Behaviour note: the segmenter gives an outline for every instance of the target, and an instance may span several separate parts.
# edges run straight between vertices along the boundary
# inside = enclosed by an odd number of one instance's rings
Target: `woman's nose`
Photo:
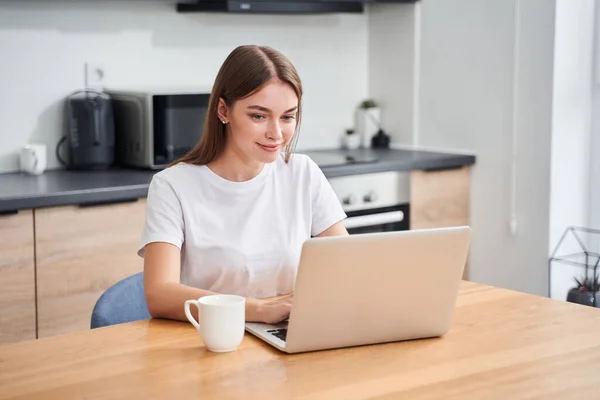
[[[280,141],[282,137],[283,137],[282,132],[280,125],[278,121],[275,121],[271,124],[269,124],[269,128],[266,137],[275,141]]]

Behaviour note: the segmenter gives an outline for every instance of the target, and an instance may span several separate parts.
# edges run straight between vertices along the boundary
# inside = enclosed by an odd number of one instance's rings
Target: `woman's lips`
[[[262,149],[268,152],[275,152],[279,150],[281,146],[281,144],[273,145],[263,145],[259,143],[257,143]]]

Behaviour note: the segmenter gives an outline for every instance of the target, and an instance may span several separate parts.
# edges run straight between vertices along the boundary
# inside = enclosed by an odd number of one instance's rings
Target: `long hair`
[[[301,81],[295,68],[289,59],[279,51],[267,46],[245,45],[234,49],[225,60],[218,73],[212,89],[203,128],[202,136],[196,145],[185,155],[170,165],[174,165],[181,162],[198,165],[205,165],[216,159],[225,150],[226,138],[226,131],[225,126],[219,119],[217,114],[219,99],[223,99],[228,108],[232,107],[235,101],[249,96],[260,90],[266,84],[273,79],[277,79],[291,86],[298,98],[297,124],[292,138],[285,148],[285,162],[289,161],[290,155],[294,152],[300,127],[302,88]]]

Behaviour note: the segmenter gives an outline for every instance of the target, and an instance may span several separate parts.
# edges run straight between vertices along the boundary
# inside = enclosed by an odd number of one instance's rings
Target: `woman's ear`
[[[219,98],[219,103],[217,109],[217,113],[218,117],[221,121],[224,124],[228,122],[228,108],[223,98]]]

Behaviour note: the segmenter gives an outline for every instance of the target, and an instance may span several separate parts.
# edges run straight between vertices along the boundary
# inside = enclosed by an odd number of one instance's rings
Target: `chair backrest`
[[[118,282],[105,291],[97,301],[93,310],[91,318],[91,329],[122,323],[129,322],[151,318],[147,307],[144,293],[143,278],[143,273],[141,272],[128,277]]]

